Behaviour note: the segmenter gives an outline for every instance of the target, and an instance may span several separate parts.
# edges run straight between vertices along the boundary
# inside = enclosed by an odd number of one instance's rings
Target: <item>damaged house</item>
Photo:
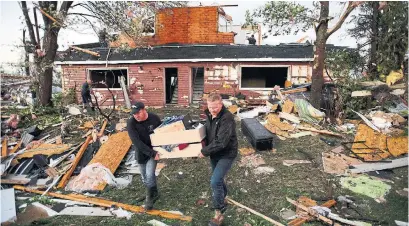
[[[281,44],[276,46],[235,44],[235,37],[236,33],[232,31],[232,18],[224,12],[222,8],[217,6],[207,6],[205,7],[186,7],[161,10],[156,14],[153,32],[144,37],[145,47],[139,47],[124,35],[120,35],[116,41],[109,43],[108,47],[99,43],[93,43],[75,46],[90,51],[95,54],[70,49],[59,54],[54,64],[62,66],[62,85],[64,90],[75,87],[79,88],[86,79],[91,79],[94,83],[104,81],[116,97],[116,105],[124,105],[125,101],[121,85],[121,75],[125,78],[130,100],[141,100],[149,106],[164,106],[168,104],[175,104],[185,106],[193,104],[199,104],[204,93],[208,93],[216,90],[221,93],[233,95],[239,93],[246,95],[248,99],[266,99],[274,86],[285,87],[286,84],[303,84],[311,82],[313,54],[313,45],[301,43],[289,44]],[[103,85],[97,84],[94,88],[97,98],[104,100],[108,94],[107,88]],[[126,42],[132,48],[128,50],[121,50],[118,46]],[[112,100],[108,99],[103,105],[112,105]],[[326,48],[341,48],[330,45]]]

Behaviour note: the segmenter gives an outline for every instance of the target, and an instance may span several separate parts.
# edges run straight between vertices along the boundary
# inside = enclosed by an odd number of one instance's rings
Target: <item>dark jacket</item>
[[[212,119],[211,113],[207,110],[205,112],[207,116],[206,123],[206,145],[201,151],[204,156],[209,156],[213,159],[232,158],[236,158],[238,151],[238,144],[236,132],[236,125],[233,114],[230,113],[223,105],[222,109],[216,118]]]
[[[127,124],[127,129],[129,137],[132,141],[133,145],[136,150],[135,157],[139,164],[145,164],[151,158],[155,157],[157,152],[153,150],[151,145],[150,134],[152,134],[155,128],[156,128],[161,124],[161,120],[157,115],[152,113],[148,113],[148,119],[142,122],[139,122],[132,117],[132,116],[128,119]]]

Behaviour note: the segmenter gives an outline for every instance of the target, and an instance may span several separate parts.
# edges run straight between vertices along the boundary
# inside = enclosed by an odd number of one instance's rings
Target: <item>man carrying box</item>
[[[127,124],[128,135],[132,141],[133,145],[136,150],[136,159],[140,167],[141,175],[142,180],[147,189],[145,203],[145,209],[150,211],[153,207],[153,205],[159,197],[156,181],[156,177],[155,173],[157,162],[159,159],[159,154],[155,151],[152,148],[150,137],[156,127],[157,128],[161,123],[160,118],[155,114],[147,112],[143,103],[141,102],[136,102],[131,108],[131,115],[133,116],[128,119]]]
[[[201,151],[200,157],[209,156],[212,168],[211,185],[213,202],[213,206],[215,210],[215,217],[209,222],[209,226],[220,225],[224,219],[223,214],[226,209],[225,197],[227,196],[227,189],[224,178],[231,167],[238,153],[238,144],[236,132],[236,126],[233,115],[223,106],[222,99],[219,94],[210,94],[207,99],[207,104],[208,108],[205,112],[207,116],[206,125],[206,146]]]

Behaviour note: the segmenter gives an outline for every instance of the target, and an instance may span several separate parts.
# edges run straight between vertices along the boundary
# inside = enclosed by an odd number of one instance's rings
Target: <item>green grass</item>
[[[267,165],[277,170],[270,175],[255,175],[251,168],[239,167],[236,161],[226,179],[229,189],[229,197],[265,215],[286,224],[284,220],[279,217],[281,208],[296,209],[286,201],[286,196],[295,199],[302,195],[308,196],[322,203],[332,197],[336,197],[340,195],[351,195],[356,199],[357,209],[367,219],[386,221],[386,224],[392,225],[394,220],[408,221],[408,198],[399,196],[395,191],[407,188],[407,168],[396,169],[393,178],[392,189],[386,197],[387,203],[377,203],[373,199],[356,194],[341,188],[339,184],[339,178],[325,173],[322,167],[321,152],[330,150],[335,147],[328,146],[316,136],[296,139],[289,139],[285,141],[275,140],[276,153],[270,152],[260,152]],[[185,214],[193,217],[193,221],[189,223],[180,221],[168,220],[162,218],[140,214],[136,214],[129,220],[112,217],[92,217],[60,216],[44,219],[35,224],[48,225],[147,225],[146,222],[152,219],[156,219],[171,225],[207,225],[207,221],[212,217],[213,213],[211,209],[210,170],[210,164],[208,159],[178,159],[176,160],[160,160],[167,164],[158,178],[158,183],[162,198],[156,203],[155,208],[163,210],[179,210]],[[129,204],[140,205],[134,201],[144,193],[144,188],[141,183],[138,175],[135,175],[131,185],[122,190],[109,187],[99,196],[112,200]],[[272,225],[259,217],[237,207],[230,205],[225,215],[225,221],[223,225],[243,225],[247,223],[254,225]],[[289,167],[282,164],[282,160],[297,159],[306,159],[306,156],[296,150],[301,150],[309,154],[316,164],[308,164],[294,165]],[[240,129],[240,122],[237,126],[240,147],[249,147],[248,143],[242,135]],[[202,195],[206,196],[204,205],[197,205],[196,202]],[[322,225],[319,221],[314,221],[307,225]],[[178,172],[183,172],[184,178],[177,177]],[[336,205],[339,210],[341,205]],[[240,157],[236,160],[240,162]],[[165,176],[169,177],[170,181]]]

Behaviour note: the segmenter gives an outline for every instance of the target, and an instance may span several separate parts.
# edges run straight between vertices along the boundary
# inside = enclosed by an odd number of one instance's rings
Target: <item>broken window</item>
[[[219,27],[218,31],[221,32],[232,32],[233,30],[232,24],[231,21],[228,20],[225,16],[220,13],[219,14],[219,20],[218,18],[219,23]]]
[[[284,87],[284,84],[287,79],[288,71],[288,67],[241,67],[241,88],[272,88],[276,85],[281,86],[279,87]]]
[[[128,84],[128,80],[127,69],[98,69],[94,70],[89,70],[89,77],[93,83],[92,87],[95,88],[106,88],[106,86],[101,83],[106,83],[106,84],[110,89],[117,88],[121,88],[120,81],[120,76],[124,76],[125,80],[125,84]]]

